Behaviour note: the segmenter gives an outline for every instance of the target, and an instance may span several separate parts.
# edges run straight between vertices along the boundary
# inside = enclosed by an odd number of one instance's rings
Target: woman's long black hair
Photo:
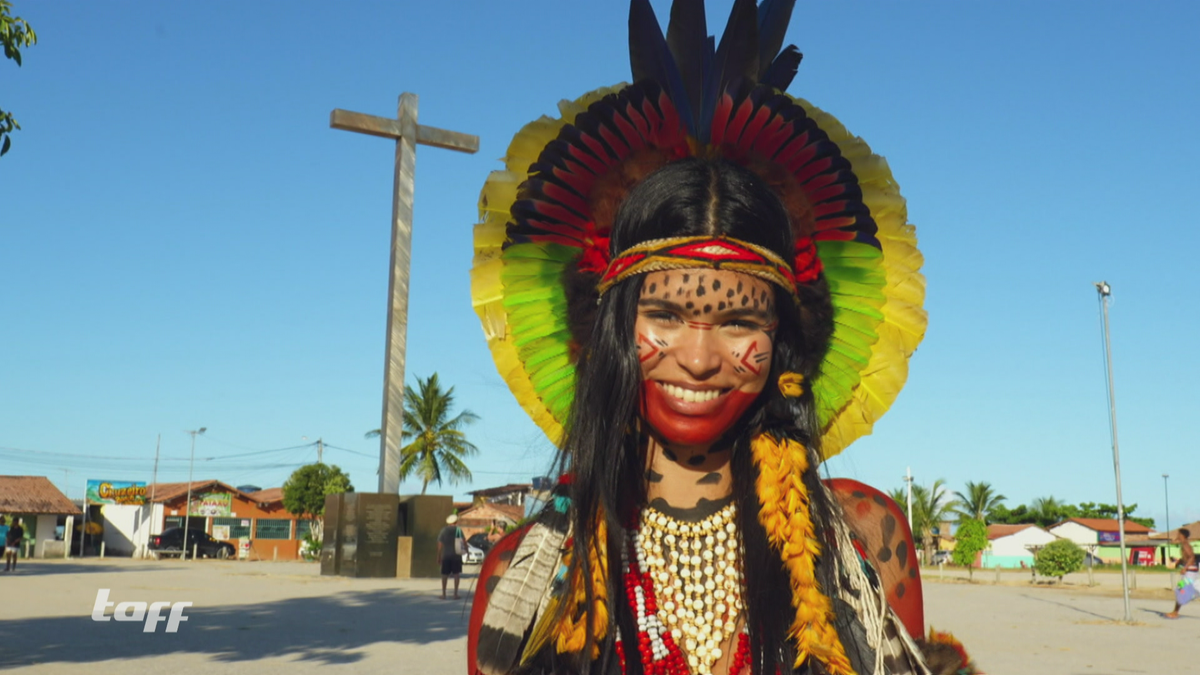
[[[579,346],[575,398],[563,443],[559,469],[572,474],[570,493],[574,507],[572,564],[582,579],[591,579],[589,556],[598,512],[607,518],[609,626],[597,662],[582,656],[591,653],[592,630],[580,661],[565,665],[559,656],[555,668],[594,675],[607,675],[618,669],[611,643],[618,630],[625,645],[637,645],[635,619],[627,605],[621,575],[621,548],[626,545],[628,528],[646,502],[644,439],[639,434],[638,416],[642,376],[633,332],[643,275],[634,276],[609,289],[597,303],[594,275],[572,271],[565,280],[572,309],[571,325]],[[799,289],[802,301],[799,306],[785,289],[776,288],[779,323],[768,384],[741,424],[721,442],[733,442],[731,470],[743,549],[744,613],[751,639],[751,665],[754,673],[792,672],[795,652],[785,634],[794,620],[789,575],[758,520],[757,473],[749,447],[752,435],[763,432],[800,441],[810,449],[811,470],[806,475],[817,532],[823,532],[831,510],[816,483],[819,434],[810,386],[832,333],[832,309],[824,279]],[[662,238],[704,235],[726,236],[766,247],[788,262],[794,257],[794,240],[785,209],[770,187],[749,170],[724,160],[691,158],[668,164],[634,186],[616,214],[611,234],[611,252],[615,255],[636,244]],[[783,371],[804,374],[807,392],[798,398],[784,398],[775,384]],[[639,658],[627,658],[627,675],[642,675]],[[590,611],[591,584],[587,584]]]

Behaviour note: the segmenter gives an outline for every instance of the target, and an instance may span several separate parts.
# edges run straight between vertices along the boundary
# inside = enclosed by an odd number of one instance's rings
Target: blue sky
[[[0,474],[45,474],[77,499],[87,478],[149,480],[159,433],[163,434],[160,480],[186,480],[190,429],[207,426],[196,447],[195,477],[275,487],[299,464],[314,460],[318,436],[333,445],[324,457],[348,470],[359,489],[374,490],[377,443],[362,438],[379,420],[393,149],[390,141],[328,128],[334,107],[391,117],[401,90],[420,94],[420,122],[482,137],[477,156],[426,148],[418,150],[408,361],[409,379],[436,372],[482,420],[472,428],[474,484],[442,487],[453,494],[541,475],[554,452],[497,375],[470,304],[468,273],[478,190],[520,125],[593,88],[628,80],[625,2],[564,3],[547,0],[412,2],[101,3],[24,1],[14,7],[40,34],[22,68],[0,61],[0,105],[23,123],[0,170]],[[1049,495],[1067,501],[1115,502],[1096,280],[1113,284],[1112,343],[1126,502],[1163,522],[1163,473],[1171,473],[1171,523],[1200,519],[1195,480],[1196,337],[1195,220],[1200,57],[1193,47],[1200,9],[1195,3],[1025,2],[800,3],[787,36],[806,56],[790,91],[829,111],[888,159],[905,197],[927,261],[929,331],[912,364],[909,385],[873,434],[828,463],[829,470],[890,490],[910,465],[918,482],[988,480],[1014,504]],[[731,1],[709,0],[709,29],[723,27]]]

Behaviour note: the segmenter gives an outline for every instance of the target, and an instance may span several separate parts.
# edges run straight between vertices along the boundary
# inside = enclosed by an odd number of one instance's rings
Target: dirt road
[[[88,560],[23,562],[18,574],[0,574],[0,671],[48,675],[103,671],[133,675],[214,671],[243,675],[324,673],[465,675],[465,603],[441,599],[438,580],[363,580],[319,576],[316,565],[300,563]],[[1170,605],[1167,594],[1133,600],[1135,626],[1121,625],[1122,599],[1109,582],[1097,589],[1033,587],[1014,578],[1011,586],[928,581],[926,588],[927,622],[956,633],[990,675],[1089,674],[1200,672],[1200,607],[1184,608],[1185,617],[1171,622],[1160,616]],[[144,632],[144,622],[94,622],[91,617],[98,590],[108,588],[110,602],[191,602],[176,633],[165,633],[166,621],[157,623],[155,632]],[[473,580],[467,578],[462,587],[465,596]]]

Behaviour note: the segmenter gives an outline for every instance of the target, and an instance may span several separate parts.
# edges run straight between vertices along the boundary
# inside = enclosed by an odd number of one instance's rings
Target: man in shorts
[[[437,554],[441,563],[441,569],[442,599],[446,598],[447,581],[449,576],[454,576],[454,591],[453,598],[457,599],[462,569],[462,554],[459,550],[465,551],[465,541],[462,531],[457,527],[458,515],[452,514],[446,518],[447,525],[440,532],[437,539]],[[462,545],[457,545],[460,540]]]
[[[5,540],[5,546],[4,550],[6,567],[5,571],[15,571],[20,546],[24,536],[24,532],[21,519],[17,518],[9,528]]]
[[[1197,558],[1190,542],[1190,531],[1185,528],[1179,528],[1175,541],[1180,545],[1181,551],[1180,557],[1177,561],[1177,565],[1183,569],[1183,577],[1179,583],[1181,590],[1190,584],[1195,590],[1200,590],[1200,567],[1198,567]],[[1165,614],[1166,618],[1175,619],[1179,617],[1179,611],[1182,605],[1194,598],[1196,594],[1193,589],[1187,599],[1180,600],[1181,594],[1177,592],[1177,598],[1174,609],[1171,613]]]

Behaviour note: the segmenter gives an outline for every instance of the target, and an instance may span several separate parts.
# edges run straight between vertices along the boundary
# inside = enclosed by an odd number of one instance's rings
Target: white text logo
[[[93,621],[106,622],[112,619],[123,622],[145,621],[143,632],[155,632],[159,622],[166,620],[165,632],[174,633],[178,631],[179,622],[189,620],[183,613],[184,608],[192,606],[193,602],[176,602],[156,601],[148,604],[144,602],[125,602],[115,603],[108,600],[110,589],[99,589],[96,598],[91,617]],[[115,604],[115,608],[111,616],[105,614],[106,610]],[[170,607],[168,616],[164,616],[161,610]]]

